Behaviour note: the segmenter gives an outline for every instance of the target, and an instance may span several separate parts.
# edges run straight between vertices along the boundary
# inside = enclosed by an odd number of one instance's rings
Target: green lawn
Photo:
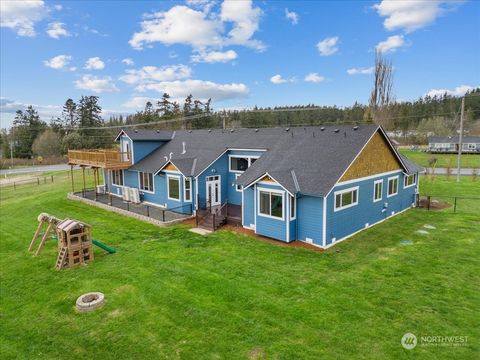
[[[411,210],[365,231],[325,252],[277,246],[243,235],[220,231],[205,237],[191,233],[185,225],[161,228],[65,199],[70,184],[66,177],[53,184],[1,190],[0,284],[1,288],[0,359],[262,359],[476,359],[480,351],[478,319],[480,304],[480,215],[476,214],[456,214]],[[36,226],[36,217],[42,211],[61,217],[75,217],[93,225],[94,238],[117,249],[116,255],[106,255],[97,249],[95,261],[84,268],[55,271],[56,244],[49,240],[40,256],[35,258],[26,251]],[[403,349],[399,341],[405,332],[423,335],[468,336],[468,343],[463,347],[419,346],[412,350]],[[78,314],[74,309],[75,300],[81,294],[90,291],[103,291],[107,300],[105,307],[91,314]],[[429,235],[416,234],[425,224],[437,226]],[[478,182],[463,183],[464,190],[475,192]],[[443,184],[439,181],[427,186],[442,191]],[[414,245],[401,245],[400,240],[411,239]]]
[[[429,161],[433,159],[437,159],[436,168],[445,168],[449,166],[449,161],[452,168],[456,168],[457,164],[457,154],[431,154],[426,152],[420,151],[414,151],[406,149],[399,149],[400,153],[416,163],[421,166],[427,167],[431,167]],[[461,158],[461,167],[466,168],[480,168],[480,155],[473,154],[463,154]]]

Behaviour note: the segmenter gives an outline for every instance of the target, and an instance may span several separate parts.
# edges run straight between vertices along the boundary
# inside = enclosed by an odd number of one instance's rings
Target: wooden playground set
[[[93,244],[112,254],[117,251],[93,239],[91,235],[91,226],[78,220],[68,219],[61,220],[53,216],[46,213],[41,213],[37,219],[39,223],[33,237],[28,249],[29,252],[33,250],[37,240],[41,237],[40,243],[34,255],[38,256],[48,238],[58,240],[58,254],[55,268],[60,270],[85,264],[94,260]]]

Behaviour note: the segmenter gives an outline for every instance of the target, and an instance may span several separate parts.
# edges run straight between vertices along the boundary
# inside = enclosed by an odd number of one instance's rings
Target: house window
[[[153,173],[139,172],[139,189],[145,191],[149,192],[153,192],[154,185],[153,184]]]
[[[472,143],[468,144],[465,145],[467,145],[467,149],[470,150],[475,150],[476,148],[476,144]]]
[[[416,174],[412,174],[410,175],[406,175],[404,178],[404,188],[406,188],[412,186],[416,184]]]
[[[241,192],[242,190],[242,186],[237,184],[234,186],[236,187],[236,191]],[[241,175],[242,174],[236,174],[235,177],[235,181],[239,180],[238,179]]]
[[[393,196],[397,194],[398,192],[398,176],[394,177],[392,177],[388,179],[388,188],[387,197]]]
[[[243,172],[244,171],[248,168],[248,164],[249,162],[248,158],[236,157],[231,157],[230,160],[230,171],[239,171]]]
[[[259,193],[259,215],[276,218],[283,219],[283,193],[272,192],[268,191],[261,190]]]
[[[191,200],[191,192],[192,194],[191,187],[191,178],[185,177],[184,178],[184,200],[188,202],[192,201]]]
[[[356,187],[355,188],[351,188],[344,190],[336,192],[335,193],[335,211],[341,210],[347,208],[354,206],[358,204],[358,193],[359,189],[360,188]]]
[[[123,180],[123,170],[116,170],[112,171],[112,183],[113,185],[122,186],[124,185]]]
[[[167,188],[168,195],[168,199],[175,200],[180,200],[180,178],[177,176],[172,176],[168,175],[167,178],[167,184],[168,190]]]
[[[296,218],[296,198],[292,196],[290,196],[290,219],[293,220]]]
[[[383,185],[383,180],[378,180],[374,182],[374,196],[373,201],[376,202],[381,200],[382,199]]]

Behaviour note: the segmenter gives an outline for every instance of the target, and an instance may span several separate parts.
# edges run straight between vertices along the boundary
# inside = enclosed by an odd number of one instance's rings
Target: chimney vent
[[[186,152],[186,143],[184,140],[182,143],[183,151],[182,149],[182,154],[185,154]]]

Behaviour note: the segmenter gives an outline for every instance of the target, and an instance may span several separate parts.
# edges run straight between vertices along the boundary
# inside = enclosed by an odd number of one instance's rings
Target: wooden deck
[[[131,166],[131,158],[130,153],[122,152],[116,150],[97,149],[93,150],[68,150],[68,161],[70,165],[76,165],[94,167],[112,170],[116,170],[125,169]]]

